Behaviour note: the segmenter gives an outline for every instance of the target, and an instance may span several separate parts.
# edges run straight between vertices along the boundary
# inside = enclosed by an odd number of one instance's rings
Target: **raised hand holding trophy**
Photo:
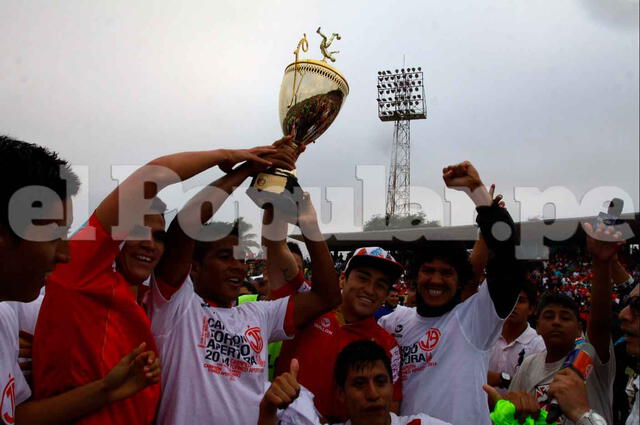
[[[279,113],[282,130],[285,136],[291,136],[291,140],[297,147],[298,152],[302,151],[306,145],[315,141],[332,124],[349,92],[349,86],[344,76],[336,69],[327,63],[327,59],[335,63],[334,55],[339,51],[327,51],[334,39],[340,40],[340,35],[334,32],[329,39],[321,33],[320,26],[316,32],[323,38],[320,47],[323,56],[323,60],[299,59],[300,49],[305,52],[309,49],[305,33],[294,52],[295,61],[286,67],[281,85],[279,99]],[[295,171],[278,168],[271,168],[256,175],[247,191],[250,198],[260,207],[270,204],[289,215],[296,216],[297,204],[301,199],[302,191],[298,183]]]

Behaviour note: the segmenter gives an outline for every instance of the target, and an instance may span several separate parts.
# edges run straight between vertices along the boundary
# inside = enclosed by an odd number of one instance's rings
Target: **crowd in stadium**
[[[517,259],[518,228],[500,198],[487,189],[475,167],[467,161],[444,167],[442,176],[446,186],[466,193],[476,206],[479,237],[472,250],[453,243],[430,243],[411,251],[390,252],[380,247],[361,247],[347,254],[331,254],[308,194],[302,194],[294,217],[271,205],[264,205],[261,239],[265,259],[248,261],[238,248],[241,235],[237,223],[216,222],[216,211],[242,182],[271,166],[293,170],[300,149],[288,136],[269,146],[178,153],[157,158],[135,171],[98,205],[86,224],[70,237],[67,233],[73,219],[73,200],[81,183],[65,160],[43,147],[0,135],[0,302],[0,424],[130,424],[134,425],[235,424],[469,425],[540,423],[630,425],[639,423],[640,291],[640,252],[613,226],[598,220],[584,224],[585,242],[577,251],[554,250],[548,260],[532,262]],[[217,166],[224,174],[191,198],[170,223],[165,222],[166,205],[157,195],[162,189]],[[297,243],[286,243],[290,224],[300,228],[307,258]]]

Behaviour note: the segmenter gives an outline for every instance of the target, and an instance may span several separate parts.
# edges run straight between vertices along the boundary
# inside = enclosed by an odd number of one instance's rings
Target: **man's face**
[[[398,304],[399,300],[399,296],[398,291],[394,290],[390,290],[385,302],[389,306],[395,308]]]
[[[530,303],[526,293],[524,291],[520,291],[517,303],[512,313],[508,316],[507,321],[508,321],[514,324],[525,324],[530,316],[533,314],[534,310],[533,306]]]
[[[423,263],[418,270],[417,283],[417,296],[421,296],[426,306],[431,307],[440,307],[446,305],[455,297],[458,287],[458,275],[454,267],[439,259]]]
[[[571,309],[555,304],[550,304],[543,309],[539,316],[536,327],[537,331],[542,337],[548,350],[555,348],[568,351],[573,347],[575,340],[580,334],[580,326],[577,318]]]
[[[390,278],[380,270],[373,267],[354,267],[350,272],[348,278],[342,277],[343,282],[342,300],[342,309],[361,319],[363,319],[373,315],[375,311],[379,309],[387,296],[392,283]]]
[[[221,306],[230,307],[237,298],[240,292],[247,269],[244,259],[234,257],[234,249],[238,244],[238,238],[235,236],[228,236],[220,240],[211,243],[211,247],[206,253],[201,263],[193,262],[192,275],[197,293],[204,298],[212,301]]]
[[[53,271],[57,263],[67,263],[70,259],[70,255],[67,237],[68,229],[73,220],[72,205],[70,199],[61,203],[65,212],[64,218],[56,220],[36,220],[24,230],[23,239],[18,239],[6,229],[0,227],[0,282],[0,301],[11,301],[29,302],[36,299],[46,281],[47,276]]]
[[[635,309],[630,305],[628,305],[620,312],[619,317],[621,321],[621,328],[627,335],[625,338],[627,352],[634,357],[640,357],[640,312]],[[629,299],[640,296],[640,285],[636,285],[636,286],[629,295]]]
[[[350,369],[347,375],[344,388],[339,390],[339,398],[346,406],[353,425],[365,425],[389,424],[389,411],[391,403],[393,391],[392,383],[388,372],[381,360],[378,360],[370,366],[367,366],[361,370]]]
[[[139,239],[146,238],[143,240],[127,240],[117,257],[117,262],[118,270],[130,284],[140,284],[148,279],[164,253],[166,233],[164,229],[165,225],[164,219],[161,214],[146,215],[144,223],[150,230],[139,227],[134,228],[130,234],[130,237]]]

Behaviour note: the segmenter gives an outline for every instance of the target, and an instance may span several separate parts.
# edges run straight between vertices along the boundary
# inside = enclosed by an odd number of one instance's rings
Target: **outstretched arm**
[[[16,407],[16,423],[34,425],[59,425],[66,424],[96,411],[110,403],[130,397],[150,385],[158,384],[160,377],[160,362],[153,351],[144,351],[145,345],[144,343],[123,358],[104,378],[50,398],[22,403]]]
[[[266,265],[269,276],[268,280],[270,291],[277,290],[296,277],[299,272],[298,266],[294,257],[286,243],[288,224],[279,214],[274,214],[273,206],[269,206],[264,210],[262,232],[262,244],[266,249],[267,256],[266,261]]]
[[[116,228],[119,235],[125,236],[147,210],[153,199],[164,187],[190,178],[197,174],[214,166],[222,164],[229,165],[249,160],[260,161],[260,156],[275,152],[275,147],[267,146],[246,150],[232,150],[222,149],[206,151],[178,153],[157,158],[137,170],[123,182],[101,202],[95,213],[99,221],[109,234],[113,234],[112,228]]]
[[[605,363],[609,361],[609,348],[611,336],[612,316],[611,298],[612,290],[612,280],[611,269],[618,250],[622,244],[620,232],[616,232],[613,228],[601,225],[595,229],[588,222],[582,226],[587,234],[587,248],[592,257],[593,279],[591,293],[591,309],[587,332],[588,339],[595,349],[601,361]]]
[[[279,167],[290,169],[294,167],[291,159],[278,152],[270,154],[265,158],[258,157],[257,154],[262,154],[262,148],[255,148],[248,151],[241,151],[235,154],[236,157],[246,155],[249,162],[231,171],[232,164],[227,163],[221,164],[222,168],[230,170],[227,174],[216,180],[196,194],[182,209],[169,226],[165,251],[163,257],[155,270],[155,276],[164,283],[170,286],[177,287],[183,282],[190,268],[195,243],[194,239],[202,225],[208,221],[218,210],[231,193],[247,178],[269,165],[275,165]],[[281,140],[273,144],[276,146],[283,141]]]
[[[294,325],[299,328],[324,313],[338,306],[342,300],[338,283],[338,275],[335,270],[334,264],[325,240],[323,238],[318,226],[316,213],[310,200],[309,196],[306,192],[301,203],[298,218],[298,224],[303,234],[306,246],[309,252],[312,266],[313,282],[312,288],[309,292],[294,294]]]
[[[484,239],[489,249],[489,258],[487,268],[487,283],[489,292],[497,313],[502,318],[506,318],[515,306],[520,289],[519,281],[524,277],[515,257],[515,249],[516,237],[515,226],[506,208],[500,208],[500,202],[494,202],[483,184],[477,171],[470,162],[465,162],[447,167],[443,171],[443,177],[448,187],[464,191],[475,204],[478,214],[476,219]]]

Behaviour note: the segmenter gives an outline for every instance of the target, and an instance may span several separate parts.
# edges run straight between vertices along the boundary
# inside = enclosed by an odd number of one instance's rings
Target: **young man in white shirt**
[[[488,378],[488,384],[498,388],[499,392],[503,393],[507,391],[517,368],[521,365],[525,357],[546,350],[542,337],[529,325],[528,318],[534,314],[537,300],[537,291],[533,284],[528,281],[521,282],[522,287],[515,308],[505,321],[502,328],[501,334],[490,356]]]
[[[380,325],[395,336],[402,351],[403,400],[400,414],[410,415],[424,412],[455,424],[490,424],[489,412],[482,386],[487,380],[489,356],[502,327],[503,321],[512,311],[520,290],[519,283],[524,278],[515,257],[515,229],[509,213],[491,198],[474,167],[468,161],[443,169],[443,177],[447,186],[465,191],[475,203],[478,211],[477,221],[490,252],[486,283],[480,285],[478,292],[462,302],[461,297],[463,288],[474,276],[464,247],[427,249],[417,253],[413,271],[416,275],[417,289],[416,297],[417,309],[401,309],[381,318]]]
[[[156,279],[152,284],[148,308],[154,334],[163,361],[162,390],[163,394],[158,413],[157,424],[162,425],[201,424],[209,423],[250,424],[258,421],[258,406],[268,374],[267,344],[271,342],[285,339],[293,335],[296,329],[340,303],[338,281],[330,254],[319,229],[315,212],[307,194],[301,202],[296,222],[302,231],[312,262],[314,285],[310,291],[273,301],[260,301],[234,306],[246,272],[244,260],[237,255],[238,234],[234,227],[216,224],[203,227],[232,191],[246,179],[262,169],[261,164],[247,163],[230,172],[199,193],[186,204],[169,228],[167,250],[155,272]],[[285,138],[277,155],[266,156],[274,165],[292,168],[295,161],[294,149]]]
[[[590,224],[584,224],[587,235],[587,247],[592,257],[593,282],[592,280],[590,318],[586,332],[586,339],[594,348],[593,368],[587,378],[586,382],[591,408],[609,423],[613,423],[612,405],[612,391],[615,368],[615,360],[611,338],[611,293],[612,287],[611,266],[621,243],[620,234],[612,229],[601,226],[594,230]],[[546,351],[527,357],[517,372],[509,388],[510,391],[526,391],[534,394],[542,406],[546,406],[551,399],[548,394],[550,384],[554,376],[561,368],[565,358],[574,348],[576,339],[582,335],[578,320],[578,309],[574,300],[563,294],[544,294],[538,308],[537,330],[545,342]],[[565,417],[563,424],[574,424],[571,420]]]
[[[344,425],[448,425],[447,423],[423,413],[409,416],[398,416],[390,411],[393,391],[391,364],[385,349],[371,340],[361,340],[350,343],[337,356],[334,373],[334,377],[338,387],[338,396],[347,407],[349,419]],[[260,417],[257,425],[320,425],[320,416],[314,406],[312,394],[298,383],[297,378],[300,367],[295,359],[291,361],[290,371],[279,376],[267,390],[260,405]]]

